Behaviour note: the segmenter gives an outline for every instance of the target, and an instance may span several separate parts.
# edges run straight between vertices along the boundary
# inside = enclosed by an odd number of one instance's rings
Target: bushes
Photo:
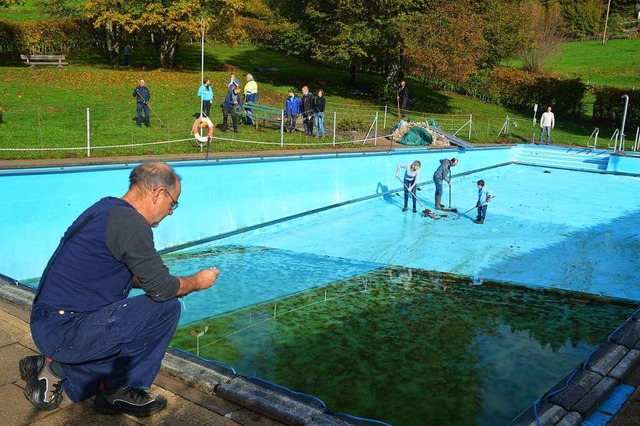
[[[66,19],[59,20],[35,21],[19,21],[13,22],[0,20],[0,52],[12,54],[45,54],[66,53],[72,50],[101,47],[101,38],[90,22],[82,20]]]
[[[626,119],[626,130],[640,126],[640,90],[627,90],[612,88],[602,88],[600,89],[594,89],[595,94],[595,98],[593,114],[593,121],[599,124],[617,127],[621,126],[624,111],[625,101],[622,97],[625,94],[629,96],[629,100]]]
[[[472,88],[467,86],[467,93],[496,104],[521,110],[531,110],[536,103],[542,108],[550,105],[557,111],[566,116],[579,117],[583,111],[582,100],[586,91],[586,86],[579,78],[573,79],[566,79],[544,74],[534,74],[510,68],[498,67],[474,82]]]
[[[359,131],[363,132],[367,130],[371,124],[370,122],[367,122],[367,120],[362,118],[344,118],[338,120],[336,124],[337,131]]]

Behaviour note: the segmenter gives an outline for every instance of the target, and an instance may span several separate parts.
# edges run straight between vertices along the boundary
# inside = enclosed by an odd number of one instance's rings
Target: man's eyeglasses
[[[173,197],[166,188],[163,188],[172,201],[170,208],[171,208],[171,211],[173,211],[177,209],[179,205],[179,202],[174,199]]]

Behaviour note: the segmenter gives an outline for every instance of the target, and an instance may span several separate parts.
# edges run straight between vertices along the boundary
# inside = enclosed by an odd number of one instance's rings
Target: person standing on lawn
[[[147,128],[150,126],[150,109],[148,105],[151,95],[149,90],[147,87],[144,79],[140,79],[138,85],[133,92],[133,97],[136,98],[137,104],[137,114],[136,118],[137,126],[141,127],[143,121]],[[144,120],[143,117],[143,111],[144,113]]]

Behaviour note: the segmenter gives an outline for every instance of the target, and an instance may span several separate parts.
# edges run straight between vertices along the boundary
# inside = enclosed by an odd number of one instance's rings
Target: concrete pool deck
[[[74,405],[66,398],[58,409],[48,412],[37,411],[22,394],[25,384],[21,379],[18,369],[18,362],[22,357],[38,353],[29,331],[29,311],[0,299],[0,393],[2,400],[0,407],[0,418],[4,419],[2,424],[13,425],[84,425],[89,424],[112,425],[143,425],[156,424],[179,425],[265,425],[269,426],[281,424],[245,409],[214,395],[206,393],[177,380],[163,370],[157,377],[153,390],[165,396],[169,401],[167,409],[151,417],[139,419],[131,416],[119,415],[112,416],[99,414],[94,411],[92,399]]]
[[[624,382],[632,386],[636,389],[632,396],[628,399],[623,408],[609,424],[637,424],[637,419],[640,414],[640,395],[638,389],[637,389],[640,384],[640,372],[634,371]],[[43,162],[38,164],[33,164],[36,162],[29,162],[29,164],[16,165],[14,162],[13,167],[35,167],[76,165],[81,164],[97,164],[100,162],[95,159],[87,159],[87,161],[69,160],[48,162],[48,163]],[[187,422],[193,420],[188,415],[184,422],[178,417],[170,417],[170,419],[154,418],[151,423],[180,424],[196,424]],[[106,163],[113,162],[138,162],[144,160],[138,156],[134,158],[126,159],[121,158],[111,159]],[[162,376],[159,376],[159,380],[157,382],[160,386],[162,390],[166,390],[167,392],[171,392],[171,385],[166,385]],[[87,405],[88,409],[82,411],[82,415],[78,417],[82,418],[82,423],[86,423],[86,412],[92,412],[92,408]],[[17,356],[14,363],[3,369],[3,371],[11,371],[11,367],[17,365],[17,361],[21,357]],[[4,335],[4,327],[7,322],[13,323],[14,321],[10,318],[4,321],[6,317],[2,316],[3,322],[2,335]],[[16,318],[20,318],[22,316],[21,320],[27,325],[26,332],[28,336],[28,325],[24,317],[24,308],[23,313],[18,315]],[[175,158],[162,158],[154,157],[153,160],[163,160],[167,161],[177,159]],[[22,398],[22,402],[26,404],[27,408],[31,408],[18,391],[18,397]],[[68,410],[69,408],[78,407],[84,405],[74,406],[70,403],[68,408],[66,405],[62,410]],[[63,421],[60,424],[74,424],[75,422],[71,420]],[[15,385],[21,386],[21,381],[18,377],[17,382],[12,382],[15,389]],[[183,159],[191,159],[202,158],[202,156],[191,156]],[[279,151],[272,155],[286,155],[284,152]],[[247,153],[246,156],[251,157],[256,156],[256,153]],[[258,424],[268,424],[270,423],[263,423],[267,420],[263,418]],[[131,424],[136,424],[141,421],[135,421],[133,419]],[[0,311],[5,311],[4,306],[0,306]],[[206,422],[205,424],[226,424],[224,423],[210,423]],[[127,423],[117,422],[112,424],[129,424]],[[57,425],[57,421],[52,421],[55,419],[51,419],[52,423]],[[142,424],[148,424],[148,422],[144,419]],[[296,150],[295,154],[303,154]],[[49,420],[45,420],[47,424],[51,424]],[[313,151],[313,153],[322,153],[318,151]],[[198,421],[197,424],[202,424],[202,421]],[[5,165],[0,164],[0,167],[5,167]],[[625,418],[628,418],[628,422],[625,422]],[[40,419],[34,422],[36,423],[40,422]],[[103,419],[97,420],[102,423]],[[241,423],[244,424],[255,424],[253,423]],[[22,344],[21,342],[13,342],[15,343]],[[168,415],[172,416],[171,411]],[[176,396],[179,398],[182,396],[178,395]],[[32,346],[29,350],[33,350]],[[33,422],[24,424],[32,424]],[[387,150],[388,148],[383,149]]]

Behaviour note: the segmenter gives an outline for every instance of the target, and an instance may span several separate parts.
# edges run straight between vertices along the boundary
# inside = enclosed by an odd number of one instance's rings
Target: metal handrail
[[[587,142],[586,146],[594,149],[595,151],[597,144],[597,140],[599,132],[599,128],[596,127],[590,136]],[[590,145],[590,142],[593,137],[594,139],[593,145]]]
[[[618,134],[619,136],[620,130],[618,129],[616,129],[613,134],[609,141],[608,146],[609,150],[610,149],[616,150],[617,148]],[[612,140],[613,142],[613,147],[611,144]]]
[[[640,126],[637,128],[635,140],[633,147],[633,151],[636,152],[639,150],[640,150]]]

